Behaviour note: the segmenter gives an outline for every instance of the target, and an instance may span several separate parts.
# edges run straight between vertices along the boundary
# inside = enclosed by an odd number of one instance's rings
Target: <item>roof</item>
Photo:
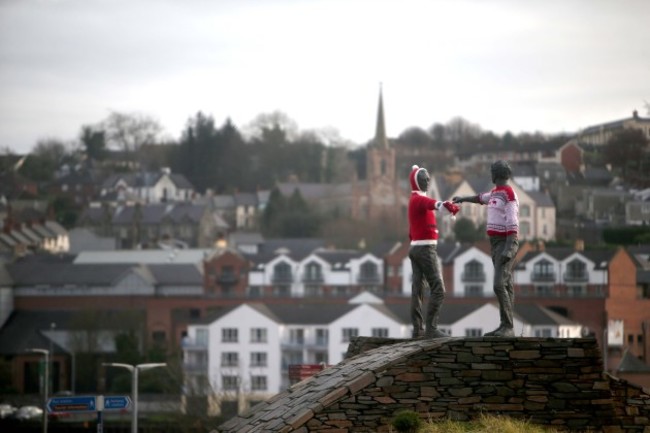
[[[526,191],[529,197],[535,202],[537,206],[544,207],[556,207],[551,197],[547,192],[535,191]]]
[[[168,176],[171,182],[179,189],[193,189],[193,185],[189,182],[185,176],[181,174],[168,174],[161,172],[137,172],[135,173],[122,173],[111,175],[103,182],[102,187],[106,189],[109,189],[113,188],[121,181],[134,188],[144,188],[156,185],[163,176]]]
[[[325,240],[318,238],[288,238],[284,239],[269,239],[264,241],[259,247],[258,254],[247,254],[246,257],[250,260],[256,263],[266,263],[270,261],[276,256],[284,253],[293,260],[299,261],[305,258],[315,250],[326,246]]]
[[[125,250],[103,251],[83,251],[79,253],[74,261],[75,264],[157,264],[174,263],[195,264],[202,263],[203,259],[212,255],[216,249],[147,249],[145,250]]]
[[[520,265],[534,259],[540,255],[547,254],[560,262],[576,252],[596,264],[595,265],[595,269],[606,269],[610,261],[615,254],[617,250],[608,250],[604,249],[600,250],[592,250],[577,251],[573,248],[569,247],[548,247],[541,251],[529,251],[520,259]]]
[[[159,284],[170,285],[195,285],[203,286],[203,277],[200,264],[151,264],[147,266],[154,278]]]
[[[483,304],[459,304],[443,303],[443,304],[440,310],[439,322],[441,325],[445,325],[454,323],[466,316],[481,306]],[[386,304],[385,307],[392,312],[395,316],[399,318],[402,323],[409,324],[411,323],[410,309],[410,303],[400,303],[398,304]]]
[[[640,359],[635,356],[626,348],[616,372],[641,373],[646,373],[650,372],[650,366],[645,363]]]
[[[340,267],[344,266],[348,264],[350,260],[359,258],[368,253],[362,251],[354,250],[344,250],[332,249],[320,248],[313,251],[313,254],[321,258],[326,261],[331,265],[335,267]]]
[[[524,322],[534,326],[537,325],[572,325],[576,323],[561,315],[549,309],[539,305],[531,304],[519,304],[515,306],[515,314]]]
[[[84,286],[88,285],[95,286],[108,286],[112,285],[135,267],[133,265],[125,264],[104,264],[100,266],[93,264],[75,264],[63,263],[59,264],[39,263],[16,263],[7,265],[7,269],[14,281],[14,285],[19,286],[34,286],[38,285],[51,286],[58,286],[73,285]]]
[[[0,355],[12,355],[25,353],[32,348],[51,350],[55,353],[68,352],[76,349],[71,347],[71,332],[81,328],[90,331],[112,331],[122,328],[125,324],[124,320],[125,314],[130,315],[135,311],[138,317],[143,316],[143,312],[139,310],[132,310],[127,313],[123,311],[103,310],[99,312],[90,312],[86,310],[41,310],[37,311],[15,310],[8,319],[0,330]],[[100,351],[115,351],[113,339],[109,341],[97,341]],[[83,322],[92,314],[95,329],[91,330],[85,328]]]
[[[359,307],[359,304],[324,304],[320,303],[306,304],[272,304],[248,304],[279,323],[290,324],[304,324],[309,325],[328,324],[336,320],[351,311]]]

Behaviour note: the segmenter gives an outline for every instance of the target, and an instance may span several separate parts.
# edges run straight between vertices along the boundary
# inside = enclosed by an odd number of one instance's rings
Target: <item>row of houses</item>
[[[370,294],[381,299],[387,307],[402,308],[410,302],[411,267],[408,261],[408,244],[389,244],[375,250],[336,250],[321,239],[264,240],[257,236],[243,236],[226,248],[111,251],[86,251],[76,255],[31,256],[0,266],[0,295],[4,325],[0,333],[0,351],[15,362],[16,371],[23,371],[24,360],[15,342],[30,341],[15,334],[15,323],[25,312],[46,312],[141,311],[143,324],[139,337],[144,348],[154,346],[171,351],[179,347],[195,321],[204,321],[210,314],[253,302],[290,307],[307,302],[323,306],[347,304],[353,297]],[[517,306],[539,306],[554,312],[580,327],[581,333],[598,339],[612,369],[619,364],[624,348],[645,359],[648,347],[645,331],[650,320],[650,247],[601,250],[575,248],[545,248],[541,245],[523,242],[514,272]],[[438,247],[446,288],[445,307],[491,303],[494,299],[492,291],[493,269],[487,244],[464,245],[442,242]],[[53,358],[62,365],[69,363],[70,349],[61,347]],[[39,335],[48,330],[22,322],[19,330]],[[399,332],[390,331],[390,336],[403,336],[409,321],[401,318]],[[62,368],[61,387],[70,382],[69,371]],[[333,349],[328,355],[328,362],[335,362],[341,351]],[[609,329],[618,329],[617,339],[611,339],[605,335]],[[452,320],[446,323],[455,335],[464,335],[464,331],[454,329]],[[19,374],[16,378],[18,390],[25,388]],[[372,330],[364,330],[358,335],[372,335]]]

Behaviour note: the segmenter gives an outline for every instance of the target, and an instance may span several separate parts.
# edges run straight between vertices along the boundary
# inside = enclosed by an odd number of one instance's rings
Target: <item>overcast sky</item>
[[[296,121],[300,129],[336,128],[343,138],[362,144],[374,136],[378,91],[382,82],[388,136],[395,137],[411,125],[426,128],[437,122],[445,123],[458,115],[493,132],[575,132],[590,125],[630,117],[634,108],[647,117],[646,101],[650,102],[650,0],[398,0],[0,0],[0,147],[27,153],[40,138],[77,139],[82,125],[99,123],[112,111],[146,114],[160,121],[168,137],[179,138],[187,120],[199,111],[212,115],[219,126],[229,117],[241,128],[260,114],[280,110]]]

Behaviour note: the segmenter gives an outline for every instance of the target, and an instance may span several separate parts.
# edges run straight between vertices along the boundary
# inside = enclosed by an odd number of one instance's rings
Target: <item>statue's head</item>
[[[409,177],[411,187],[412,191],[427,192],[429,187],[430,177],[426,169],[420,167],[416,165],[413,165]]]
[[[507,161],[501,160],[496,160],[491,166],[491,172],[492,180],[495,184],[500,181],[504,182],[511,178],[512,174],[511,168]]]

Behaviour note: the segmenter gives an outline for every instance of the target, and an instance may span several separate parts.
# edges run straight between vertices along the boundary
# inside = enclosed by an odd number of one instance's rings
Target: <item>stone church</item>
[[[408,191],[400,187],[400,183],[396,173],[396,152],[386,134],[382,89],[380,89],[375,134],[373,139],[368,142],[366,149],[366,167],[365,174],[354,173],[350,182],[333,184],[307,183],[296,181],[279,183],[278,186],[283,195],[290,196],[297,188],[306,201],[318,207],[321,212],[325,215],[347,216],[357,220],[379,222],[383,224],[400,225],[405,224]],[[406,185],[406,177],[401,184]]]

